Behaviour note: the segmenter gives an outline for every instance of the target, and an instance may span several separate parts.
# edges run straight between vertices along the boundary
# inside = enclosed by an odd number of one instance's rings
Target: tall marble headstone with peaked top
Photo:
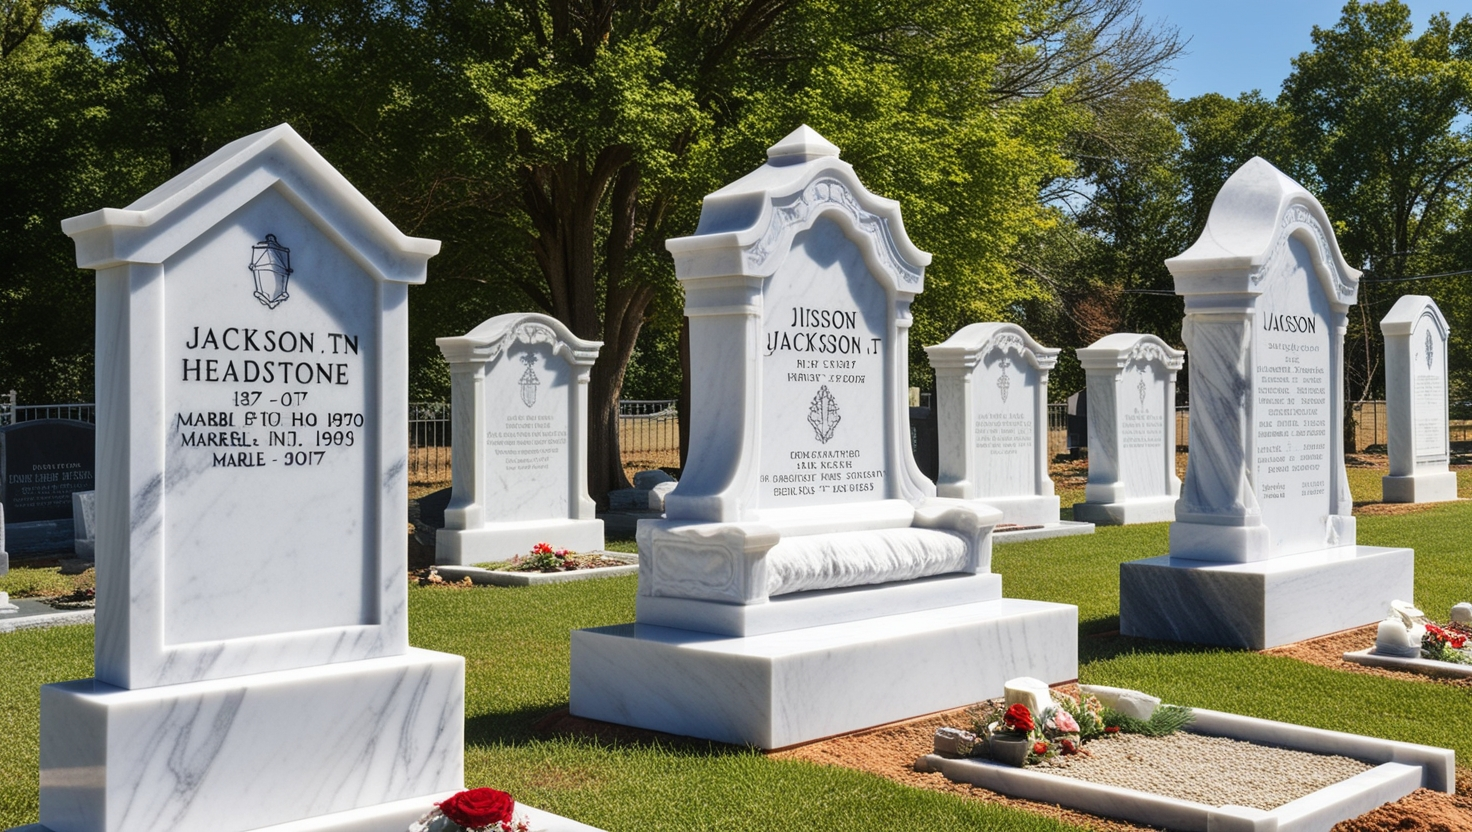
[[[996,532],[997,539],[1022,539],[1092,533],[1092,523],[1060,520],[1060,502],[1049,473],[1048,379],[1061,350],[1042,346],[1017,325],[1008,323],[974,323],[962,328],[941,344],[925,348],[936,377],[939,455],[938,496],[982,502],[1003,512],[1003,525]]]
[[[463,658],[408,647],[403,509],[407,498],[407,286],[422,281],[438,241],[406,237],[286,124],[234,141],[125,209],[105,209],[63,221],[81,267],[97,271],[96,678],[44,686],[41,691],[40,822],[58,832],[140,832],[174,828],[234,832],[304,822],[315,830],[400,830],[463,784]]]
[[[1386,399],[1390,474],[1382,478],[1383,501],[1399,503],[1418,503],[1457,500],[1457,475],[1449,470],[1448,378],[1447,359],[1449,327],[1436,302],[1427,296],[1409,295],[1400,298],[1380,323],[1385,343]]]
[[[507,560],[539,543],[584,552],[604,547],[603,522],[595,517],[595,505],[587,493],[587,385],[601,344],[578,339],[558,320],[542,314],[506,314],[489,319],[465,335],[436,339],[450,366],[452,378],[453,490],[443,529],[436,533],[436,562],[458,565]]]
[[[1088,478],[1084,502],[1074,504],[1074,518],[1105,525],[1163,522],[1173,519],[1181,484],[1176,472],[1175,388],[1177,372],[1183,367],[1185,352],[1173,348],[1156,336],[1116,332],[1076,351],[1086,375],[1090,406],[1088,412]]]
[[[999,696],[1008,678],[1027,675],[1055,682],[1076,677],[1076,607],[1001,597],[1001,579],[990,570],[991,532],[1001,513],[979,502],[938,498],[913,459],[907,417],[909,305],[921,291],[930,256],[907,239],[897,202],[870,194],[832,144],[804,126],[768,150],[768,163],[705,198],[695,235],[669,240],[690,321],[693,427],[685,474],[666,500],[666,517],[639,523],[640,575],[635,624],[574,631],[571,648],[571,712],[579,716],[764,748],[781,747]]]
[[[1182,335],[1190,356],[1190,458],[1171,530],[1169,555],[1121,564],[1121,630],[1124,634],[1259,649],[1379,621],[1392,599],[1411,597],[1414,559],[1410,549],[1358,546],[1343,453],[1344,339],[1348,310],[1356,302],[1359,273],[1345,263],[1324,210],[1311,194],[1263,159],[1253,158],[1229,178],[1217,196],[1200,239],[1188,251],[1166,262],[1186,303]]]

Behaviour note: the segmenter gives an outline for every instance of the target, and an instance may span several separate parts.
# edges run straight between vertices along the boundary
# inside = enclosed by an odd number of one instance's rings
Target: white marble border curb
[[[40,629],[58,626],[94,623],[96,609],[84,609],[80,610],[59,610],[52,614],[32,615],[18,618],[0,619],[0,634],[33,629]]]
[[[1421,658],[1402,658],[1375,653],[1373,647],[1365,650],[1344,653],[1342,658],[1346,661],[1367,666],[1455,678],[1472,678],[1472,665],[1466,665]]]
[[[1089,522],[1073,521],[1059,521],[1055,523],[1044,524],[1042,528],[1028,529],[1017,531],[994,531],[992,535],[992,543],[1007,543],[1095,533],[1095,524]]]
[[[1376,764],[1375,768],[1269,811],[1233,806],[1218,807],[1134,790],[1110,787],[975,759],[951,759],[932,754],[919,758],[916,770],[942,772],[948,779],[980,786],[1005,795],[1048,802],[1102,816],[1196,832],[1328,832],[1337,822],[1358,816],[1423,787],[1453,794],[1455,754],[1451,750],[1330,731],[1196,708],[1191,731],[1315,753],[1337,754]]]
[[[624,561],[626,565],[575,570],[568,572],[539,573],[498,571],[472,566],[447,565],[441,564],[435,567],[442,578],[451,581],[457,581],[469,576],[476,585],[519,586],[533,586],[616,576],[637,573],[639,568],[637,556],[625,553],[597,552],[601,557]]]

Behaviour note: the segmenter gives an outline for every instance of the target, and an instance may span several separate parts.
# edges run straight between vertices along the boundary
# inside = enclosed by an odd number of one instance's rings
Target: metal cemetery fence
[[[679,463],[679,439],[678,412],[675,400],[621,400],[619,423],[621,451],[624,465],[630,472],[661,467],[677,467]],[[449,402],[410,402],[409,407],[409,440],[410,452],[409,479],[411,487],[445,486],[451,482],[451,460],[452,428]]]
[[[44,419],[61,419],[95,423],[95,403],[78,403],[31,405],[18,405],[16,391],[12,390],[4,395],[0,395],[0,426],[15,424],[22,422]]]

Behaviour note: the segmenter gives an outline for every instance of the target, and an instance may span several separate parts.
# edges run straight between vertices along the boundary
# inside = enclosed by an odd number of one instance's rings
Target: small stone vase
[[[991,759],[1002,764],[1018,767],[1023,767],[1033,744],[1032,740],[1025,737],[1017,738],[994,735],[988,738],[988,754]]]

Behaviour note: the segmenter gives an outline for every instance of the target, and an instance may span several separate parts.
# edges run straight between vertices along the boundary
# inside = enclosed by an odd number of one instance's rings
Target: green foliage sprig
[[[1111,708],[1105,708],[1102,715],[1105,726],[1116,728],[1122,733],[1131,733],[1154,737],[1167,736],[1189,725],[1195,717],[1191,708],[1167,704],[1159,706],[1148,720],[1141,720],[1121,713]]]

